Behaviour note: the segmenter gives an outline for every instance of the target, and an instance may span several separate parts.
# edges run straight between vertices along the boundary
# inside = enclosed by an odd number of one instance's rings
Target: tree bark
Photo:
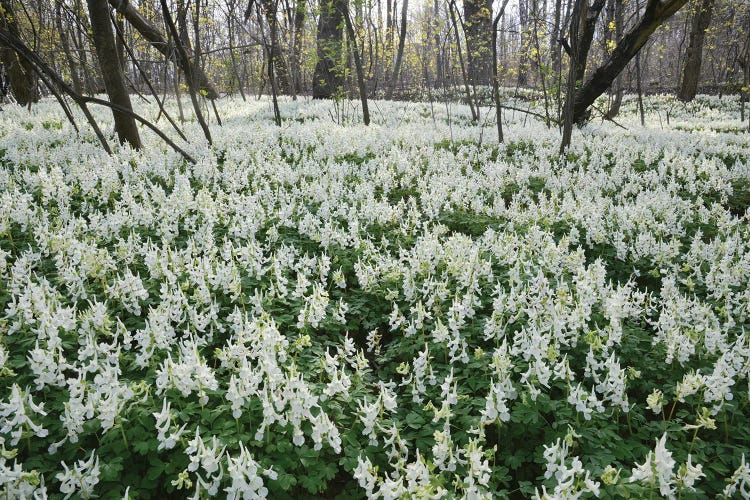
[[[431,26],[433,32],[435,51],[436,79],[435,77],[434,87],[439,88],[443,86],[444,82],[444,68],[441,44],[439,18],[440,20],[440,0],[434,0],[432,21]]]
[[[206,139],[209,145],[213,143],[209,128],[201,110],[197,95],[198,94],[197,79],[196,75],[192,73],[193,66],[187,53],[188,48],[181,42],[181,38],[187,40],[186,10],[182,1],[178,1],[178,22],[181,24],[180,33],[175,25],[168,8],[167,0],[160,0],[163,16],[174,44],[176,54],[177,58],[187,62],[185,76],[196,119],[199,123]]]
[[[270,46],[270,52],[273,59],[273,64],[275,68],[276,80],[280,92],[285,93],[291,93],[289,81],[289,71],[285,60],[284,59],[278,33],[278,20],[277,16],[278,10],[278,0],[262,0],[261,3],[264,15],[269,26]]]
[[[492,18],[492,0],[464,0],[465,37],[467,54],[467,75],[469,83],[473,85],[486,85],[492,80],[492,38],[493,33]]]
[[[622,80],[622,75],[619,75],[614,82],[613,97],[606,115],[607,119],[613,120],[619,113],[622,103],[624,91]],[[624,26],[623,13],[623,0],[610,0],[610,5],[612,10],[611,14],[612,20],[615,24],[614,37],[612,40],[615,44],[622,36]],[[610,49],[607,46],[607,51]]]
[[[473,97],[472,92],[463,58],[460,40],[460,35],[456,18],[456,11],[455,0],[449,0],[449,11],[455,37],[456,41],[458,57],[463,80],[464,87],[466,95],[467,103],[469,105],[472,116],[472,121],[477,122],[480,118],[479,113],[479,109]]]
[[[367,95],[367,90],[365,82],[364,73],[356,41],[356,36],[348,11],[344,13],[344,17],[348,38],[350,39],[356,68],[358,87],[362,104],[363,120],[364,124],[368,126],[370,122],[370,118]]]
[[[397,85],[403,58],[405,43],[407,23],[407,18],[408,0],[403,0],[401,16],[401,23],[399,37],[399,42],[396,59],[394,64],[394,68],[391,80],[389,83],[388,99],[392,96],[394,89]]]
[[[561,57],[562,59],[561,45],[559,41],[562,10],[562,0],[555,0],[555,6],[553,23],[551,27],[550,42],[550,55],[552,68],[555,74],[561,71]]]
[[[498,26],[503,16],[509,0],[503,0],[503,3],[498,13],[493,20],[492,27],[492,65],[493,77],[492,81],[493,95],[496,111],[496,124],[498,136],[498,143],[504,143],[504,136],[502,124],[502,109],[499,88],[499,76],[498,67],[497,46]]]
[[[519,55],[517,71],[518,71],[517,86],[520,87],[526,87],[528,84],[528,71],[529,67],[527,59],[527,55],[529,50],[528,43],[528,0],[519,0],[519,21],[518,25],[519,35]]]
[[[291,60],[291,70],[293,90],[293,95],[296,99],[296,95],[302,91],[302,84],[301,57],[303,45],[303,40],[306,11],[306,5],[304,0],[296,0],[294,11],[294,30]]]
[[[696,96],[701,71],[703,46],[706,30],[711,22],[714,0],[702,0],[692,18],[691,28],[685,62],[683,67],[681,87],[677,97],[683,101],[690,101]]]
[[[140,149],[141,143],[137,126],[132,114],[133,113],[129,95],[126,88],[118,55],[109,12],[109,8],[105,0],[87,0],[93,39],[97,57],[101,69],[105,87],[111,103],[129,112],[129,114],[113,109],[115,130],[121,143],[129,143],[134,149]]]
[[[72,55],[68,41],[68,34],[64,28],[62,20],[61,3],[57,2],[56,5],[56,12],[55,19],[60,38],[61,45],[69,70],[74,90],[81,95],[83,87],[80,78],[78,65]]]
[[[169,42],[158,28],[141,14],[128,0],[109,0],[110,4],[122,15],[135,30],[158,51],[173,61],[187,74],[194,74],[199,89],[207,98],[213,100],[220,96],[203,69],[199,67],[193,67],[194,54],[186,46],[185,51],[186,58],[181,57],[173,44]]]
[[[25,59],[20,59],[10,47],[3,44],[0,47],[0,60],[5,67],[10,89],[19,105],[24,106],[32,102],[38,101],[39,97],[36,82],[36,77],[32,66]],[[20,38],[20,32],[16,21],[16,17],[10,0],[0,0],[0,28],[8,32],[13,36]]]
[[[562,154],[570,143],[574,118],[574,107],[578,91],[585,75],[586,65],[594,34],[597,20],[605,4],[605,0],[597,0],[590,6],[587,0],[576,0],[571,20],[569,35],[569,55],[570,59],[568,77],[566,87],[566,100],[563,118],[563,129],[560,153]]]
[[[608,89],[614,80],[639,51],[648,40],[652,33],[664,22],[686,4],[687,0],[649,0],[642,18],[628,31],[603,64],[596,69],[577,92],[573,108],[573,122],[581,124],[588,120],[588,109],[600,95]]]
[[[320,9],[319,21],[317,31],[317,52],[318,60],[315,67],[313,83],[313,99],[325,99],[333,97],[342,88],[344,81],[344,73],[341,66],[343,34],[342,29],[344,23],[343,14],[347,9],[347,0],[323,0]]]

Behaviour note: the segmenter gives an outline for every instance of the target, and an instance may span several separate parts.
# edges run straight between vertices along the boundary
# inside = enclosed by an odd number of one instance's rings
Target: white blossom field
[[[0,489],[2,498],[508,498],[750,498],[750,137],[736,97],[700,97],[688,105],[656,95],[646,100],[646,125],[642,128],[634,101],[627,99],[617,124],[597,119],[574,133],[571,149],[559,156],[559,130],[517,110],[504,112],[505,143],[498,144],[493,109],[483,108],[479,124],[470,123],[468,109],[458,104],[371,102],[373,124],[362,126],[356,103],[282,100],[282,127],[275,127],[269,100],[219,99],[221,127],[212,116],[210,147],[194,120],[182,124],[190,143],[182,141],[162,116],[157,125],[198,160],[192,165],[143,128],[144,151],[134,152],[110,140],[116,152],[108,156],[79,114],[77,135],[54,99],[27,109],[5,104],[0,114]],[[112,134],[111,113],[93,109],[106,134]],[[140,102],[136,111],[155,122],[158,107]]]

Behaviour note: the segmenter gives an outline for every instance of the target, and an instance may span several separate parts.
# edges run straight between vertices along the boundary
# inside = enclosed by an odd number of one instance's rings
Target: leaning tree
[[[563,137],[560,148],[561,152],[570,144],[572,125],[585,123],[590,118],[590,108],[597,98],[610,88],[616,78],[646,43],[655,30],[686,4],[688,0],[648,0],[644,10],[637,22],[627,31],[601,65],[594,70],[584,79],[587,59],[598,17],[604,6],[604,0],[576,0],[571,22],[569,39],[564,45],[572,61],[568,79],[565,108],[563,116]]]

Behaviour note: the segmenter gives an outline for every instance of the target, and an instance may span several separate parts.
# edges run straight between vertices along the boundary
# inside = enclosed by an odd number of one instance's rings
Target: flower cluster
[[[33,114],[14,106],[5,107],[0,122],[0,379],[0,489],[8,497],[97,496],[106,491],[145,498],[162,494],[226,495],[232,498],[347,494],[386,498],[486,498],[515,491],[540,498],[574,498],[598,494],[749,495],[750,473],[743,454],[750,422],[743,411],[750,396],[750,224],[750,138],[726,130],[739,124],[737,110],[709,97],[674,115],[673,126],[615,130],[608,124],[586,126],[561,158],[556,132],[511,112],[508,143],[489,143],[484,124],[471,124],[466,107],[382,102],[382,120],[369,128],[339,126],[328,119],[331,102],[282,101],[283,128],[270,127],[266,101],[242,104],[230,98],[218,102],[225,123],[212,146],[202,143],[196,124],[185,125],[196,164],[187,164],[146,135],[144,152],[121,150],[106,156],[87,133],[42,124],[62,119],[51,102],[41,103]],[[624,109],[623,124],[637,124],[636,114]],[[672,106],[665,97],[655,96],[650,106]],[[97,119],[108,124],[108,113],[97,109]]]

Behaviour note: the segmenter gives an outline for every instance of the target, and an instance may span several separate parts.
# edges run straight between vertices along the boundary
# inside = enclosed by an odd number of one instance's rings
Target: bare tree
[[[485,85],[491,81],[492,59],[492,0],[464,0],[464,23],[467,57],[467,75],[469,82],[473,85]]]
[[[8,45],[0,45],[0,60],[5,67],[10,89],[17,102],[22,106],[38,100],[39,96],[36,83],[36,77],[34,73],[33,68],[27,61],[20,59],[14,51]],[[11,0],[0,0],[0,8],[2,8],[2,12],[0,12],[0,29],[7,31],[14,36],[19,37],[20,34],[16,16]]]
[[[216,99],[219,95],[217,91],[202,68],[194,66],[195,57],[189,47],[183,47],[182,51],[177,50],[174,44],[170,42],[154,24],[146,18],[127,0],[109,0],[110,4],[122,15],[135,30],[157,50],[177,64],[185,74],[194,74],[198,89],[209,99]],[[184,53],[184,57],[180,54]]]
[[[407,23],[408,0],[403,0],[401,15],[401,23],[400,28],[398,49],[391,80],[389,83],[388,97],[391,97],[394,89],[397,85],[403,59],[406,35]]]
[[[706,30],[710,24],[713,10],[714,0],[703,0],[696,7],[692,20],[688,46],[682,73],[681,87],[678,93],[678,98],[684,101],[690,101],[696,96],[701,71],[704,39]]]
[[[626,33],[606,59],[603,64],[596,68],[577,92],[573,103],[572,118],[573,123],[583,123],[589,118],[589,108],[599,96],[603,94],[611,85],[614,80],[647,42],[654,31],[675,13],[684,6],[687,0],[648,0],[642,16],[636,24]]]
[[[561,155],[570,143],[574,118],[574,103],[585,73],[587,59],[593,38],[598,17],[605,4],[605,0],[595,0],[590,6],[588,0],[576,0],[571,20],[568,42],[565,46],[570,59],[568,77],[566,87],[566,103],[564,108],[562,140],[560,150]]]
[[[113,109],[115,130],[121,142],[128,143],[135,149],[139,149],[141,145],[140,137],[136,123],[132,115],[132,107],[129,94],[126,88],[110,19],[109,7],[106,0],[87,0],[93,39],[105,86],[110,102],[129,113]]]
[[[347,11],[346,0],[321,0],[319,19],[317,30],[317,52],[318,60],[316,64],[313,80],[313,98],[332,98],[344,84],[343,71],[340,64],[341,59],[343,38],[342,27],[344,23],[343,13]]]

